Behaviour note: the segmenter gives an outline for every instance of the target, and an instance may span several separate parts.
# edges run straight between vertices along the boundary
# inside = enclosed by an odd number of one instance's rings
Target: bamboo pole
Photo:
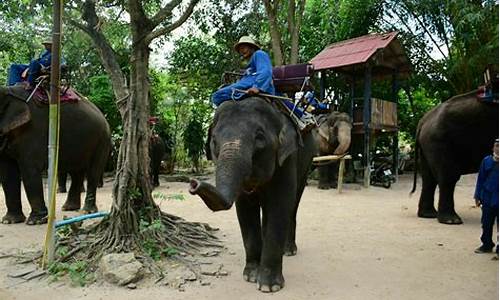
[[[55,252],[55,215],[56,197],[57,175],[58,150],[59,138],[60,85],[60,62],[62,23],[62,14],[63,0],[54,0],[53,5],[53,23],[52,38],[51,61],[50,96],[49,115],[49,132],[48,159],[49,163],[48,172],[48,189],[49,201],[48,224],[46,234],[44,251],[43,254],[42,267],[45,268],[54,260]]]

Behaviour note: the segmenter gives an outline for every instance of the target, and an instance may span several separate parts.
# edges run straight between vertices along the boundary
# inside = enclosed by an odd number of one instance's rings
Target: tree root
[[[168,256],[188,266],[189,262],[181,256],[186,255],[199,255],[203,250],[223,247],[221,242],[214,233],[217,229],[205,223],[189,222],[181,218],[161,211],[156,207],[145,217],[150,219],[146,226],[140,225],[133,225],[132,220],[139,219],[137,215],[120,212],[118,217],[107,217],[101,223],[72,231],[69,235],[59,237],[56,247],[70,247],[70,251],[63,255],[56,255],[56,262],[64,262],[70,259],[87,261],[89,268],[95,270],[101,257],[110,253],[133,252],[138,259],[157,277],[163,277],[163,273],[157,262],[158,257],[151,257],[151,251],[153,247],[162,257]],[[123,221],[122,216],[127,216],[127,221]],[[132,227],[137,232],[130,232]],[[168,250],[174,252],[169,254]],[[142,221],[145,216],[141,216]]]

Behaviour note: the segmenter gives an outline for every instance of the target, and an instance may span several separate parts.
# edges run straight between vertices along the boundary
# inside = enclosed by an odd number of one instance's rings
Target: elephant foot
[[[9,224],[20,223],[24,222],[26,218],[22,212],[19,214],[7,213],[2,219],[2,224]]]
[[[421,218],[436,218],[437,216],[437,212],[433,207],[430,209],[419,209],[417,215]]]
[[[95,204],[89,205],[85,204],[85,206],[81,209],[81,213],[82,212],[86,214],[89,214],[97,212],[98,210],[97,206]]]
[[[463,222],[459,216],[455,213],[451,214],[438,214],[438,221],[441,223],[449,225],[456,225],[463,224]]]
[[[280,290],[284,287],[284,278],[281,272],[275,272],[267,268],[260,268],[257,281],[257,286],[260,291],[265,293],[272,292],[276,292]]]
[[[293,244],[285,246],[284,253],[285,256],[295,256],[297,253],[297,247],[295,243],[293,243]]]
[[[75,203],[68,201],[66,201],[64,205],[62,207],[62,211],[76,211],[80,209],[80,205],[79,203]]]
[[[244,280],[248,282],[255,283],[257,282],[258,268],[258,264],[256,263],[247,263],[245,267],[243,272],[243,276]]]
[[[330,189],[335,188],[333,184],[329,183],[319,183],[318,185],[318,189],[326,190]]]
[[[47,212],[38,214],[31,212],[26,222],[27,225],[39,225],[47,223],[48,219]]]

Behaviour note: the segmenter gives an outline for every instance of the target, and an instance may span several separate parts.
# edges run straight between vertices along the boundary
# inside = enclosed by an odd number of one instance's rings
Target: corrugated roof
[[[330,45],[322,51],[311,60],[315,70],[332,69],[352,65],[364,63],[368,61],[379,49],[383,49],[389,46],[394,40],[398,46],[392,48],[400,48],[395,52],[401,52],[401,47],[396,38],[398,32],[389,32],[387,33],[374,33],[351,39],[338,42]],[[403,63],[408,63],[405,57]]]

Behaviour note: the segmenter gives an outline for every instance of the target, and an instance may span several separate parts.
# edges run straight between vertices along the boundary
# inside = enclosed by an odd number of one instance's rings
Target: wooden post
[[[351,80],[350,93],[351,102],[350,103],[349,111],[352,123],[353,121],[354,123],[354,109],[355,87],[355,79],[354,71],[353,73],[350,80]]]
[[[399,130],[397,129],[393,136],[393,166],[392,170],[395,177],[394,177],[396,182],[398,181],[398,177],[399,153],[398,136],[398,132]],[[397,113],[398,105],[398,80],[397,78],[398,70],[396,69],[393,70],[392,79],[392,95],[393,101],[396,105],[396,111]]]
[[[338,174],[338,182],[337,187],[339,195],[341,192],[342,194],[343,180],[345,164],[345,159],[343,158],[341,159],[340,160]]]
[[[371,138],[370,140],[371,132],[371,82],[371,73],[372,69],[369,61],[365,66],[364,85],[364,93],[363,116],[364,142],[364,153],[363,157],[364,169],[364,185],[367,189],[370,184],[371,167],[370,146]]]
[[[42,263],[42,267],[45,268],[54,260],[55,250],[55,215],[56,197],[57,175],[58,148],[59,138],[59,113],[60,91],[60,51],[62,27],[62,11],[63,5],[62,0],[53,0],[53,22],[52,37],[51,60],[50,95],[49,114],[49,126],[48,165],[48,186],[49,204],[48,221]]]
[[[322,70],[320,73],[320,101],[323,101],[325,97],[325,93],[326,77],[326,70]]]

